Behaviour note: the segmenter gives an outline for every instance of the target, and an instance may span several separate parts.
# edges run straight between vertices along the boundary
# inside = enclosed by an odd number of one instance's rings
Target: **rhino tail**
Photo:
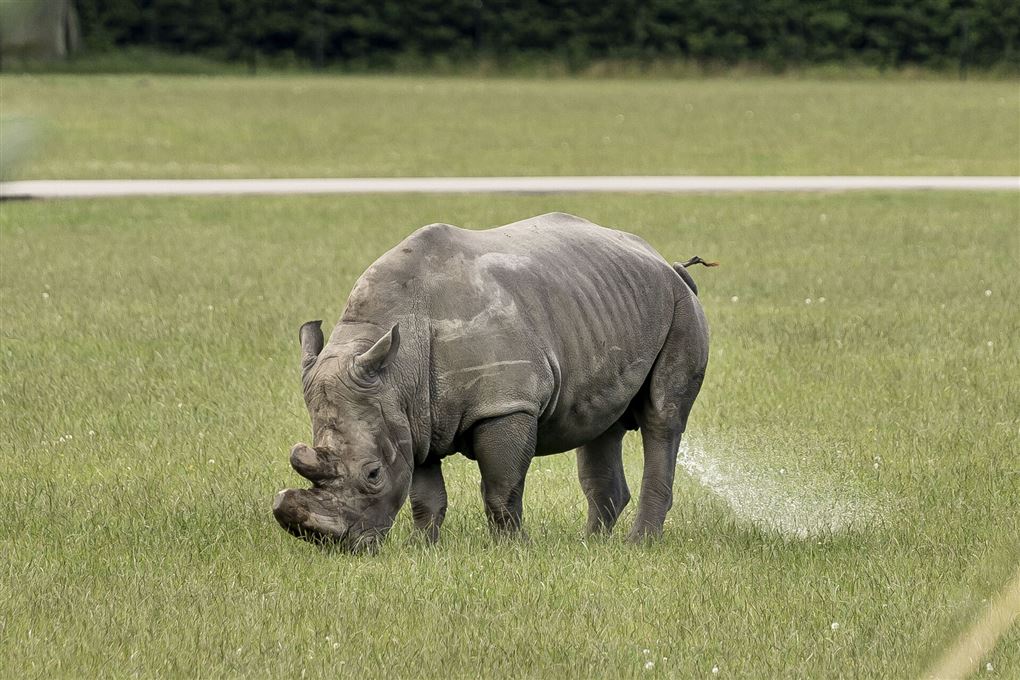
[[[698,293],[698,288],[692,277],[686,270],[690,267],[696,264],[700,264],[707,267],[714,267],[719,266],[718,262],[704,260],[697,255],[684,262],[673,263],[674,270],[678,273],[685,283],[696,296]]]
[[[674,267],[678,269],[681,268],[687,269],[693,265],[700,264],[706,267],[715,267],[719,266],[719,262],[715,261],[706,261],[698,256],[694,256],[685,262],[681,263],[674,263]]]

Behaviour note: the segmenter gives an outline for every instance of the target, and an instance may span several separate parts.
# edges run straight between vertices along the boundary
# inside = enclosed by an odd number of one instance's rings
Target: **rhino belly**
[[[536,453],[542,455],[570,450],[593,440],[622,418],[646,381],[658,352],[658,348],[647,347],[638,352],[629,352],[618,346],[611,346],[604,354],[590,354],[584,365],[577,365],[572,362],[560,363],[561,376],[551,409],[540,417]]]

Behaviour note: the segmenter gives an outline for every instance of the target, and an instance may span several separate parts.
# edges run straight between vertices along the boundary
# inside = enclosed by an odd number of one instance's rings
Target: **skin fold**
[[[645,461],[638,510],[629,538],[635,542],[658,536],[670,506],[678,445],[706,372],[709,330],[692,281],[682,265],[670,265],[641,238],[557,212],[484,231],[469,231],[441,223],[422,227],[381,257],[358,279],[342,316],[326,342],[317,320],[301,326],[302,382],[312,425],[312,445],[297,444],[290,455],[293,468],[313,484],[312,488],[281,490],[274,502],[274,515],[294,535],[355,550],[375,549],[409,496],[415,525],[430,540],[437,541],[447,505],[441,460],[458,452],[478,462],[486,516],[495,535],[522,533],[522,505],[527,471],[533,457],[577,449],[578,477],[589,503],[588,532],[610,532],[631,496],[621,465],[622,439],[626,430],[641,430]]]

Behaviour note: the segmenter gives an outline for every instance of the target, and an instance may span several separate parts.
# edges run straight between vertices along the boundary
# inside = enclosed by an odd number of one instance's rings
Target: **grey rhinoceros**
[[[415,526],[436,541],[447,507],[441,460],[458,452],[478,462],[485,510],[492,530],[499,535],[520,533],[525,478],[533,457],[577,449],[578,477],[588,501],[588,532],[609,532],[631,497],[621,461],[622,440],[626,430],[641,429],[645,463],[638,509],[630,537],[633,541],[660,535],[670,505],[678,445],[704,377],[708,358],[708,329],[693,281],[682,265],[670,265],[642,238],[557,212],[478,232],[443,224],[423,226],[373,263],[356,283],[342,315],[326,344],[318,320],[300,328],[304,396],[312,423],[313,445],[297,444],[291,451],[292,468],[313,483],[313,488],[281,490],[272,504],[276,519],[292,534],[357,550],[377,546],[409,495]]]

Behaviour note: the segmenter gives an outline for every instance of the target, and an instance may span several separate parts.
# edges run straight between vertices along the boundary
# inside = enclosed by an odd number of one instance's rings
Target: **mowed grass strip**
[[[39,146],[20,174],[22,178],[175,178],[698,174],[713,175],[1020,175],[1020,98],[1015,81],[820,81],[768,78],[672,80],[568,80],[317,77],[29,76],[0,76],[5,117],[35,117]]]
[[[1018,206],[1014,195],[862,194],[752,197],[499,197],[177,199],[5,204],[0,212],[3,376],[0,410],[0,677],[92,677],[177,675],[283,677],[701,676],[764,677],[910,677],[920,673],[974,616],[1015,569],[1020,531],[1020,476],[1016,403],[1020,403]],[[352,283],[369,263],[420,224],[442,220],[479,229],[557,208],[639,233],[673,260],[697,254],[723,261],[715,270],[695,270],[714,336],[706,385],[692,415],[688,448],[663,542],[645,548],[583,537],[584,504],[570,453],[534,461],[524,502],[530,545],[492,543],[486,530],[475,464],[456,456],[445,465],[452,505],[440,545],[430,548],[415,540],[406,508],[378,557],[329,554],[289,537],[274,523],[269,506],[275,490],[301,483],[286,463],[290,445],[310,435],[298,377],[297,327],[310,318],[337,319]],[[1020,635],[1014,628],[987,660],[1003,678],[1020,673]],[[626,451],[628,477],[636,490],[642,467],[638,438],[629,438]]]

